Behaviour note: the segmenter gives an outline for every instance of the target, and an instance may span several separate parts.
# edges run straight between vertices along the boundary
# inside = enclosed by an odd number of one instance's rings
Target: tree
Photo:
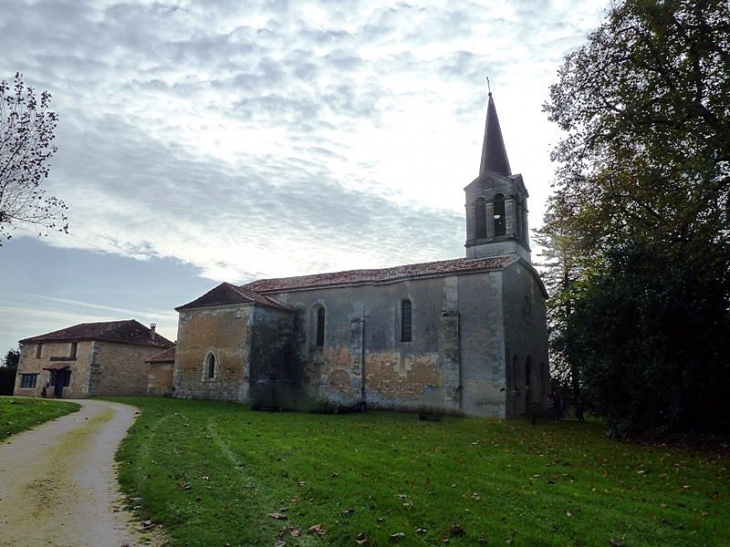
[[[587,45],[566,56],[544,109],[566,134],[553,151],[552,158],[559,165],[549,208],[551,216],[544,229],[548,245],[568,234],[572,251],[570,270],[579,274],[568,287],[558,287],[558,301],[570,289],[571,313],[559,317],[566,360],[579,371],[581,381],[596,408],[608,417],[615,430],[626,434],[687,429],[728,428],[730,413],[730,359],[723,346],[730,332],[730,77],[730,7],[725,0],[626,0],[610,10],[604,23],[588,37]]]
[[[29,223],[39,227],[39,235],[43,235],[48,230],[68,231],[67,207],[61,199],[47,195],[41,185],[49,173],[49,161],[57,149],[52,143],[58,118],[57,114],[49,109],[51,94],[44,90],[37,99],[33,88],[25,85],[21,74],[17,73],[12,87],[7,81],[0,81],[0,241],[11,238],[11,232],[18,224]]]
[[[20,357],[20,351],[18,350],[10,349],[6,354],[3,360],[2,365],[4,367],[12,369],[17,369],[19,363]]]

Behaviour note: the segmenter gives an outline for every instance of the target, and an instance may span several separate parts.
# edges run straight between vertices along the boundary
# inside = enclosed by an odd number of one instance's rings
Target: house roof
[[[79,324],[45,334],[24,339],[19,343],[56,342],[102,341],[121,343],[133,345],[166,348],[174,345],[174,343],[135,320],[122,320],[118,321]]]
[[[279,303],[274,300],[247,288],[237,286],[224,282],[209,291],[200,297],[184,305],[174,308],[178,311],[193,308],[232,304],[250,303],[278,309],[286,311],[291,311],[291,309]]]
[[[239,289],[261,293],[308,289],[329,286],[388,283],[406,279],[439,276],[443,275],[494,270],[501,269],[516,260],[516,256],[502,256],[477,259],[458,259],[405,265],[381,269],[373,269],[355,270],[282,278],[257,280],[239,287]]]
[[[145,362],[150,363],[170,363],[174,362],[176,349],[175,345],[172,346],[161,353],[154,356],[146,360]]]

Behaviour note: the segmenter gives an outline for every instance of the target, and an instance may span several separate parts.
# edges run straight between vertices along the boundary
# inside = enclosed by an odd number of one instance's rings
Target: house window
[[[316,347],[324,347],[325,331],[325,311],[324,307],[319,306],[316,312]]]
[[[412,304],[410,300],[406,299],[401,301],[401,342],[412,342]]]
[[[38,343],[36,346],[36,350],[35,357],[36,359],[40,359],[42,355],[42,343]]]
[[[70,350],[69,359],[75,360],[77,356],[77,343],[72,341]]]
[[[506,224],[505,201],[504,195],[498,193],[494,198],[494,226],[495,236],[506,235]]]
[[[486,200],[482,197],[478,197],[475,201],[475,234],[478,239],[487,237],[486,216]]]
[[[21,374],[21,382],[20,387],[24,389],[31,389],[36,387],[37,383],[37,378],[38,374]]]
[[[207,380],[211,380],[215,379],[216,371],[216,358],[214,353],[210,352],[206,355],[205,362],[205,377]]]

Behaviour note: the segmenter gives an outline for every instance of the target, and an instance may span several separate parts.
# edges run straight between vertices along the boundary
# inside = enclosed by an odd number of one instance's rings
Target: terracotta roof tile
[[[176,347],[174,345],[161,353],[154,356],[146,360],[147,363],[170,363],[174,362],[175,358]]]
[[[209,291],[200,297],[193,301],[175,308],[178,311],[186,309],[230,304],[247,303],[257,304],[286,311],[291,311],[289,308],[271,299],[252,290],[230,284],[224,282]]]
[[[505,256],[476,259],[458,259],[405,265],[381,269],[354,270],[274,279],[262,279],[243,285],[238,289],[260,293],[299,290],[329,286],[387,283],[410,278],[428,277],[469,272],[487,271],[500,269],[517,259],[513,256]]]
[[[148,346],[167,348],[175,344],[157,333],[153,335],[150,329],[135,320],[117,321],[79,324],[45,334],[21,340],[19,343],[81,341],[104,341],[122,343],[133,345]]]

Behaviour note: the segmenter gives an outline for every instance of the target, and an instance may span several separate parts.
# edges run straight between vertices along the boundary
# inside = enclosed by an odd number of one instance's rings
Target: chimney
[[[150,330],[150,335],[153,340],[156,338],[156,323],[151,323],[149,328]]]

